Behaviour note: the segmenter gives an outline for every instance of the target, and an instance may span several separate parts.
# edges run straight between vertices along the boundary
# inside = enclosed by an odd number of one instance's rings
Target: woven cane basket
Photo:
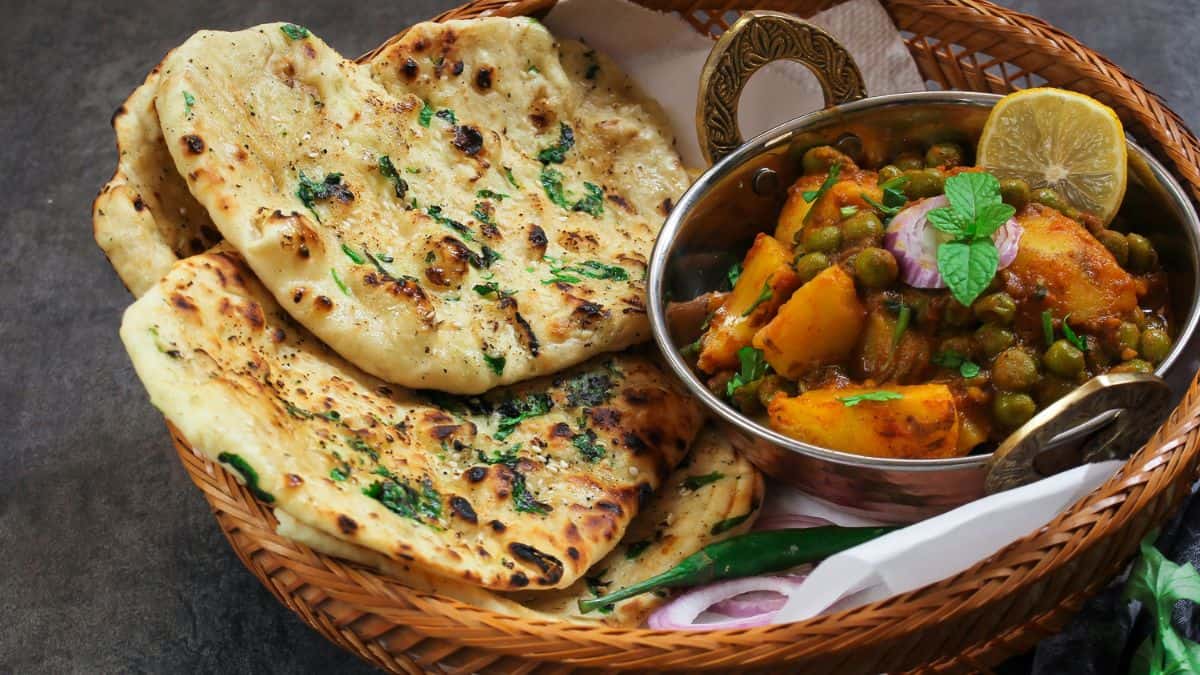
[[[208,500],[221,527],[244,564],[284,604],[330,641],[391,672],[499,672],[544,673],[622,669],[640,672],[705,669],[744,672],[867,673],[893,672],[946,673],[984,671],[1054,633],[1135,554],[1138,542],[1180,506],[1196,476],[1200,441],[1200,391],[1195,380],[1170,418],[1116,476],[1044,527],[955,577],[886,601],[797,623],[734,631],[676,632],[620,629],[518,619],[416,591],[360,566],[321,555],[277,535],[271,509],[256,501],[231,475],[194,453],[174,428],[170,431],[185,468]],[[977,0],[883,0],[929,86],[1001,93],[1042,83],[1087,93],[1114,108],[1131,134],[1167,164],[1195,198],[1200,197],[1200,142],[1159,98],[1100,55],[1042,21]],[[837,2],[832,0],[641,0],[649,8],[678,12],[703,34],[716,36],[746,9],[773,9],[807,17]],[[444,13],[440,19],[544,14],[555,0],[484,0]]]

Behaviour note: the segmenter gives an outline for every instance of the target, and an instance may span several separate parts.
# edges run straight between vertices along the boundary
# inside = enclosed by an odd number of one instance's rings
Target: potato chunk
[[[1060,318],[1071,313],[1072,324],[1087,325],[1108,317],[1129,317],[1137,308],[1137,298],[1133,278],[1120,267],[1110,252],[1079,223],[1048,207],[1031,206],[1019,213],[1018,221],[1024,229],[1017,256],[1008,271],[1024,289],[1031,290],[1040,286],[1046,289],[1044,304],[1036,307],[1038,315],[1043,308],[1050,309],[1053,315]],[[1030,315],[1030,321],[1041,320]]]
[[[835,265],[824,270],[794,293],[769,323],[755,334],[752,345],[764,352],[764,357],[776,372],[794,380],[814,368],[843,361],[854,351],[864,326],[866,311],[856,294],[854,280],[840,267]]]
[[[944,383],[902,386],[888,386],[884,389],[861,387],[811,390],[796,397],[777,396],[767,405],[771,427],[786,435],[817,446],[868,456],[905,459],[924,459],[954,457],[964,453],[959,448],[959,419],[951,390]],[[877,391],[893,392],[900,395],[899,399],[878,401],[865,400],[853,405],[845,405],[849,397]]]
[[[821,198],[812,203],[805,201],[803,194],[807,191],[816,191],[825,179],[824,175],[812,175],[801,177],[789,189],[789,195],[778,220],[775,238],[786,246],[794,249],[804,230],[839,224],[841,217],[841,207],[853,206],[866,210],[873,208],[861,197],[864,193],[878,202],[882,200],[882,190],[878,187],[876,173],[861,171],[842,176]],[[812,216],[805,219],[811,208]]]
[[[772,237],[760,232],[744,260],[741,275],[732,291],[713,315],[709,330],[702,336],[698,364],[701,370],[710,373],[738,367],[737,351],[750,344],[756,331],[769,320],[800,284],[800,279],[791,266],[791,252]]]

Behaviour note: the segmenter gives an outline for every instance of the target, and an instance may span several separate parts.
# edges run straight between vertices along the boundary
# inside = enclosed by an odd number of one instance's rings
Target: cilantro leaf
[[[572,439],[572,444],[588,462],[595,462],[602,458],[606,455],[606,449],[598,441],[597,435],[592,429],[587,429],[582,433],[574,435]]]
[[[937,251],[938,268],[951,292],[958,301],[965,306],[970,306],[975,300],[989,285],[997,270],[999,255],[994,243],[989,239],[975,239],[968,242],[957,240],[941,244]]]
[[[504,175],[507,181],[513,188],[517,189],[521,189],[514,176],[510,167],[506,166],[502,167]]]
[[[729,381],[726,386],[726,395],[732,397],[737,390],[746,385],[765,376],[768,372],[770,367],[765,361],[763,352],[751,346],[740,348],[737,354],[741,368]]]
[[[1070,316],[1069,312],[1064,318],[1062,322],[1062,330],[1066,339],[1081,351],[1087,352],[1087,343],[1081,336],[1075,333],[1068,323]]]
[[[187,91],[183,91],[182,93],[185,105],[185,115],[188,119],[192,119],[192,109],[195,102],[195,99],[193,95]]]
[[[890,206],[877,201],[865,193],[860,193],[860,197],[869,205],[885,217],[897,215],[904,205]]]
[[[540,182],[548,198],[555,204],[567,210],[572,210],[573,206],[564,193],[563,182],[563,175],[558,171],[554,169],[546,167],[542,171],[540,175]]]
[[[294,24],[289,23],[281,26],[280,29],[290,40],[300,40],[309,36],[310,32],[307,28]]]
[[[506,364],[506,357],[502,355],[498,356],[492,356],[484,353],[483,358],[488,367],[497,375],[502,375]]]
[[[572,207],[573,211],[585,212],[594,217],[599,217],[603,212],[603,200],[604,194],[600,187],[590,182],[584,182],[585,197],[576,202]]]
[[[1049,310],[1044,310],[1041,314],[1041,319],[1042,323],[1044,340],[1047,347],[1051,346],[1055,340],[1055,330],[1054,330],[1052,314]]]
[[[770,286],[770,282],[769,280],[764,283],[759,295],[750,307],[749,307],[740,315],[743,317],[747,317],[763,303],[771,300],[773,296],[773,292]]]
[[[802,196],[805,202],[812,203],[824,195],[836,182],[840,173],[841,167],[841,162],[835,162],[830,168],[827,176],[816,190],[803,191]]]
[[[903,399],[902,395],[898,393],[884,390],[868,392],[860,394],[837,398],[846,407],[853,407],[865,401],[880,402]]]
[[[908,201],[907,195],[903,192],[902,187],[909,182],[910,178],[907,176],[898,176],[880,184],[883,194],[882,201],[885,206],[892,208],[899,208],[904,206]]]
[[[423,106],[418,116],[418,122],[422,127],[429,128],[435,110],[430,106],[428,102],[423,102]]]
[[[549,164],[553,163],[560,164],[564,162],[566,153],[575,146],[575,140],[574,133],[571,127],[565,123],[560,122],[560,136],[558,141],[555,145],[540,151],[537,158],[544,164]]]
[[[477,191],[476,196],[482,199],[494,199],[501,202],[504,199],[510,198],[510,195],[504,193],[500,193],[487,189],[482,189]]]
[[[718,471],[714,471],[708,474],[688,476],[681,484],[686,490],[694,491],[700,488],[718,481],[724,478],[726,475]]]
[[[349,289],[339,276],[335,268],[330,267],[331,276],[335,283],[344,294],[348,296],[352,295]]]
[[[355,264],[364,264],[366,261],[359,253],[345,243],[342,243],[341,247],[346,256],[350,258]]]
[[[407,181],[401,177],[395,168],[389,156],[385,155],[379,157],[378,166],[381,175],[393,182],[395,195],[400,199],[404,198],[409,188]]]
[[[730,289],[734,288],[742,272],[742,266],[740,262],[736,262],[730,267],[726,274]]]

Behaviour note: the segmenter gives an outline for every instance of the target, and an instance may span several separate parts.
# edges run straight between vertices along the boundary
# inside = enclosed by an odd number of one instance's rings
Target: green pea
[[[1013,345],[1015,340],[1014,334],[1009,330],[996,324],[988,323],[980,327],[975,334],[976,346],[985,357],[991,358]]]
[[[976,301],[972,307],[975,316],[980,320],[986,322],[990,321],[1007,325],[1011,323],[1016,312],[1016,304],[1012,297],[1004,292],[998,292],[984,297]]]
[[[1150,241],[1143,236],[1135,233],[1129,233],[1127,237],[1129,251],[1127,270],[1136,273],[1145,273],[1150,271],[1156,266],[1158,258],[1157,253]]]
[[[841,247],[842,237],[840,228],[836,226],[826,226],[809,230],[804,233],[803,242],[804,250],[808,252],[835,252]]]
[[[892,164],[888,164],[879,169],[878,174],[878,182],[883,183],[896,178],[902,175],[902,170],[898,167]]]
[[[1033,201],[1057,210],[1072,219],[1077,219],[1080,215],[1079,211],[1074,207],[1056,190],[1046,187],[1033,190],[1032,197]]]
[[[1141,337],[1139,328],[1136,323],[1130,322],[1122,322],[1116,332],[1118,348],[1123,351],[1128,350],[1138,351]]]
[[[1144,359],[1152,363],[1158,364],[1165,359],[1171,350],[1171,340],[1166,331],[1158,328],[1151,328],[1142,333],[1140,340],[1140,347],[1139,352]]]
[[[1076,388],[1076,382],[1052,375],[1047,375],[1041,379],[1036,388],[1036,395],[1039,405],[1043,407],[1047,406],[1061,398]]]
[[[992,411],[996,422],[1002,427],[1008,430],[1016,429],[1033,417],[1037,410],[1037,406],[1033,399],[1028,394],[1003,392],[997,394],[993,402]]]
[[[1114,373],[1124,373],[1151,374],[1155,371],[1153,365],[1146,361],[1141,359],[1131,359],[1112,368],[1107,372]]]
[[[893,255],[888,251],[881,248],[871,247],[860,251],[855,258],[854,267],[857,279],[864,285],[870,288],[883,288],[893,283],[898,275],[898,264]]]
[[[959,145],[952,143],[938,143],[933,145],[926,151],[925,158],[925,165],[928,167],[952,167],[961,166],[964,162],[964,155],[963,150]]]
[[[1052,372],[1064,377],[1073,377],[1083,372],[1085,365],[1085,359],[1082,351],[1065,339],[1056,340],[1042,356],[1044,366]]]
[[[874,243],[882,237],[885,229],[877,215],[871,210],[860,210],[842,222],[842,233],[845,240],[854,243]]]
[[[818,252],[812,252],[799,257],[794,264],[798,275],[805,284],[830,265],[829,259],[824,253]]]
[[[1102,230],[1097,233],[1096,237],[1113,256],[1117,263],[1123,268],[1127,266],[1129,258],[1130,247],[1127,238],[1120,233],[1112,230]]]
[[[1031,355],[1022,349],[1014,347],[1001,352],[996,358],[992,367],[992,383],[999,389],[1010,391],[1023,391],[1033,386],[1038,381],[1039,377],[1037,362]]]
[[[805,174],[819,174],[826,173],[836,163],[840,163],[844,166],[849,163],[849,159],[834,147],[827,145],[812,147],[804,153],[802,160],[802,166]]]
[[[1019,211],[1031,201],[1031,190],[1027,182],[1021,179],[1014,178],[1000,180],[1000,185],[1001,195],[1004,202],[1009,204]]]
[[[943,192],[945,179],[942,173],[936,169],[923,169],[919,170],[905,171],[904,175],[909,179],[902,188],[909,199],[917,199],[937,196]]]
[[[904,171],[921,169],[925,167],[924,160],[918,153],[906,152],[897,156],[893,162],[894,165]]]

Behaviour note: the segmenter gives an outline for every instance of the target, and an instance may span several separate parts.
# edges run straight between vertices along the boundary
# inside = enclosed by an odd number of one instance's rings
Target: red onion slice
[[[916,288],[944,288],[946,284],[938,272],[936,254],[938,245],[951,239],[951,235],[941,232],[928,222],[926,215],[931,210],[950,205],[948,200],[943,194],[936,197],[924,199],[898,213],[888,226],[884,241],[885,247],[894,254],[899,265],[902,281]],[[1024,229],[1011,217],[993,236],[999,254],[998,269],[1003,269],[1012,263],[1017,254],[1019,241]]]
[[[654,612],[647,621],[648,628],[659,630],[707,630],[756,627],[769,624],[790,596],[797,590],[805,579],[805,575],[784,575],[780,576],[760,576],[722,581],[689,590]],[[731,606],[737,614],[728,619],[696,624],[697,617],[721,604],[750,593],[756,593],[751,597],[739,600]]]

